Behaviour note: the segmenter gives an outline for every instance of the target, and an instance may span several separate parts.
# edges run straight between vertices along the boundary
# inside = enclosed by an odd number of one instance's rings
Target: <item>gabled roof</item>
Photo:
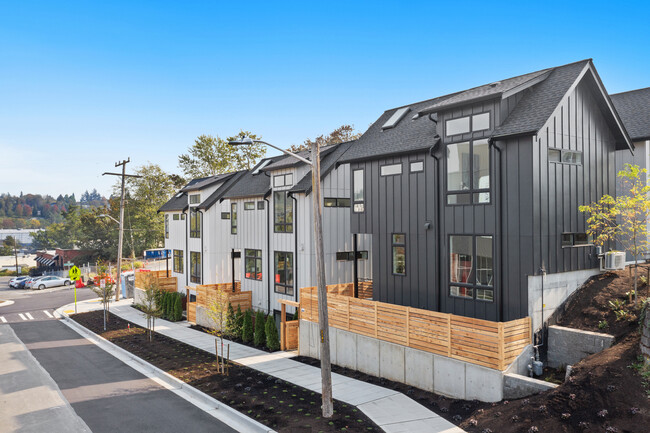
[[[185,211],[188,207],[188,193],[206,188],[220,182],[226,182],[214,192],[211,196],[198,206],[206,209],[213,204],[206,207],[202,207],[212,196],[223,188],[223,186],[239,171],[234,173],[227,173],[201,178],[193,179],[170,199],[169,201],[159,208],[157,212]]]
[[[288,155],[282,155],[282,158],[266,166],[261,169],[263,171],[270,171],[294,167],[305,163],[292,156]],[[336,145],[328,145],[320,147],[321,158],[325,156],[328,153],[335,149]],[[304,151],[294,152],[297,155],[311,161],[311,150],[302,150]]]
[[[197,207],[200,209],[207,210],[225,195],[249,170],[243,170],[231,174],[229,178],[206,199]]]
[[[235,173],[226,173],[224,174],[219,174],[203,178],[199,178],[191,180],[186,186],[180,190],[186,192],[189,191],[194,191],[203,189],[208,187],[214,184],[225,180],[231,177]]]
[[[242,175],[227,193],[223,195],[222,199],[227,199],[264,196],[267,194],[270,189],[270,178],[266,173],[259,171],[259,167],[267,166],[285,158],[285,154],[273,157],[264,159],[257,164],[253,169],[246,172]]]
[[[181,190],[180,192],[175,193],[173,197],[167,202],[159,208],[157,212],[163,212],[184,211],[188,206],[188,201],[187,194]]]
[[[350,147],[355,141],[351,141],[330,146],[332,149],[325,154],[321,156],[321,180],[335,168],[336,164],[340,158]],[[302,192],[308,194],[311,192],[312,186],[312,175],[310,169],[305,176],[296,184],[290,190],[290,192]]]
[[[620,117],[633,141],[650,140],[650,87],[641,89],[610,95],[612,101]]]

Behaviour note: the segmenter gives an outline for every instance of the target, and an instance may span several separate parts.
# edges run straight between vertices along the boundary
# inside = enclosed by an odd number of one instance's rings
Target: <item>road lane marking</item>
[[[48,317],[49,318],[53,318],[53,315],[46,310],[43,310],[43,311]]]
[[[3,323],[7,323],[7,320],[4,318],[6,317],[0,316],[0,321]]]
[[[19,313],[20,318],[25,321],[26,320],[28,319],[21,313]]]
[[[25,313],[25,314],[29,320],[34,320],[34,317],[29,313]]]

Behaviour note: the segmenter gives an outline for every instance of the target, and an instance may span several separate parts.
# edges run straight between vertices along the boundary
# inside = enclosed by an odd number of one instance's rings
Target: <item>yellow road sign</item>
[[[78,267],[77,266],[73,266],[69,271],[69,276],[72,281],[77,281],[80,277],[81,273]]]

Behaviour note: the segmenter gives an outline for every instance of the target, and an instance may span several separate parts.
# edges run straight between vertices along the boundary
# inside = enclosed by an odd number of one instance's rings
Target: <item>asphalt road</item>
[[[53,310],[73,301],[73,289],[13,294],[4,281],[0,281],[0,299],[14,298],[14,305],[0,307],[0,317],[4,317],[6,323],[0,319],[0,326],[10,326],[18,337],[57,385],[61,393],[76,413],[94,433],[137,432],[176,433],[184,431],[199,432],[234,432],[232,429],[165,388],[134,370],[88,341],[59,321],[51,317]],[[77,289],[78,300],[95,297],[89,289]],[[0,399],[4,391],[0,385]],[[2,377],[2,366],[0,366],[0,380]]]

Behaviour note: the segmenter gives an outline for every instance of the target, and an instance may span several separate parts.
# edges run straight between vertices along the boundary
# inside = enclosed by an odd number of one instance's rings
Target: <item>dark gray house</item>
[[[555,307],[571,288],[566,285],[549,291],[540,275],[562,274],[558,281],[584,280],[584,271],[598,267],[595,251],[586,235],[585,219],[577,208],[615,190],[615,155],[617,150],[633,151],[633,145],[590,59],[515,77],[386,111],[343,156],[339,163],[349,163],[352,182],[351,232],[371,234],[374,300],[490,320],[505,321],[537,314]]]

